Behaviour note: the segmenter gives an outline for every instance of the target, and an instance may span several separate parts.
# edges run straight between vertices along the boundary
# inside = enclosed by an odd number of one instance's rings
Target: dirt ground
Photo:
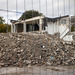
[[[75,66],[70,66],[68,67],[64,66],[66,67],[61,66],[55,67],[57,66],[30,66],[26,67],[21,67],[23,68],[15,67],[4,67],[0,68],[0,75],[75,75]]]

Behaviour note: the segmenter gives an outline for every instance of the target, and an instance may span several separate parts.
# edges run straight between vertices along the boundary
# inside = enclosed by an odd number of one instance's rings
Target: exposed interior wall
[[[27,24],[26,27],[26,32],[35,31],[39,31],[39,25],[37,24]]]
[[[17,24],[15,24],[16,33],[17,32],[23,32],[23,24],[21,23]]]
[[[13,33],[18,32],[23,32],[36,31],[40,31],[45,30],[45,27],[43,27],[43,20],[44,16],[37,16],[39,17],[30,18],[32,19],[27,19],[24,21],[20,21],[14,22],[14,31],[11,30],[11,32],[15,32]],[[13,23],[13,22],[12,21],[12,23]],[[23,24],[20,24],[21,23]],[[16,25],[15,26],[15,24],[16,24]],[[22,25],[22,26],[21,27],[21,25]]]
[[[71,32],[75,32],[75,16],[71,16]]]
[[[71,28],[71,32],[75,32],[75,25],[72,25]]]

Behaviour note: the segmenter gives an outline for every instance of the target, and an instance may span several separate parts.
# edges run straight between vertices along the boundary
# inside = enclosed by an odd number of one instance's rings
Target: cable
[[[69,18],[70,18],[70,0],[69,0]],[[69,71],[70,71],[69,66],[68,66],[68,75],[69,75]],[[69,26],[72,27],[70,26],[70,19],[69,19]],[[68,58],[69,59],[69,57]],[[71,29],[71,28],[70,29]],[[71,31],[71,30],[70,30]]]
[[[65,48],[62,50],[64,51],[63,62],[63,75],[64,75],[64,70],[65,72],[64,68],[65,64],[64,66],[65,56]],[[63,0],[64,12],[64,17],[65,15],[65,0]]]
[[[26,0],[24,0],[24,13],[26,10]],[[26,12],[25,15],[24,19],[25,17],[24,21],[26,18]]]
[[[34,35],[33,37],[33,46],[32,55],[31,62],[33,62],[33,58],[34,54]],[[33,0],[31,0],[32,2],[32,19],[33,17],[33,10],[34,12],[33,7]],[[34,31],[34,29],[33,26],[34,28],[33,22],[32,20],[32,31]],[[32,75],[33,75],[33,69],[34,71],[33,64],[33,63],[32,64]]]
[[[16,75],[18,74],[17,71],[17,63],[16,66]],[[17,11],[17,0],[16,1],[16,13]],[[17,28],[17,25],[15,23],[15,28]],[[16,14],[16,21],[17,19],[17,12]],[[16,32],[17,32],[17,31],[16,30]],[[17,54],[17,53],[16,52],[16,54]],[[17,59],[17,56],[16,57]]]
[[[48,3],[47,5],[47,0],[46,1],[46,17],[47,15],[47,7]]]
[[[47,50],[46,52],[46,75],[47,75]],[[47,15],[47,0],[46,1],[46,17]],[[47,23],[47,17],[46,19],[46,25]]]
[[[7,34],[8,32],[8,0],[7,1]]]
[[[63,0],[64,6],[64,16],[65,14],[65,0]]]
[[[39,0],[39,11],[41,13],[41,0]],[[41,64],[41,50],[40,50],[40,54],[39,54],[40,55],[40,59],[37,60],[40,61],[40,63],[39,64]],[[39,67],[39,75],[41,75],[41,66]],[[39,23],[39,28],[40,28],[40,23]],[[40,19],[41,19],[41,16],[40,16]],[[39,40],[41,37],[39,37]],[[40,21],[39,21],[40,22]]]
[[[53,0],[52,1],[52,16],[54,19],[54,4]]]
[[[32,1],[32,19],[33,17],[33,11],[34,13],[33,6],[33,0]],[[32,23],[32,31],[34,31],[33,28],[33,20]]]
[[[39,11],[41,14],[41,0],[39,0]]]
[[[8,0],[7,1],[7,35],[8,33]],[[7,74],[8,69],[6,65],[6,75],[7,75]],[[8,52],[7,51],[7,53],[8,53]],[[7,59],[6,58],[6,60],[7,60]]]
[[[74,1],[74,17],[75,15],[75,0]]]
[[[8,12],[7,11],[9,12],[16,13],[22,14],[24,12],[18,12],[10,10],[0,9],[0,11]]]
[[[75,71],[74,67],[75,67],[73,63],[73,75],[75,75]],[[75,0],[74,1],[74,17],[75,15]],[[75,56],[75,51],[74,54]]]
[[[16,12],[18,11],[18,9],[17,0],[16,1]],[[16,13],[16,19],[17,19],[17,18],[18,14],[17,16],[18,13]]]
[[[75,75],[75,67],[74,69],[75,66],[73,64],[73,75]],[[74,1],[74,17],[75,15],[75,0]],[[75,51],[74,54],[75,56]]]
[[[59,16],[59,0],[58,1],[58,18]]]
[[[70,15],[70,0],[69,1],[69,17]]]
[[[57,38],[59,41],[59,21],[61,20],[58,19],[57,22],[58,20],[57,27],[57,34],[58,32]],[[58,8],[58,17],[59,17],[59,0],[57,0]],[[59,75],[59,72],[57,70],[57,75]],[[59,49],[59,45],[58,43],[58,47]],[[59,65],[58,68],[59,70]]]
[[[54,0],[52,0],[52,16],[54,19]],[[53,35],[54,33],[54,23],[52,21],[53,27]],[[52,68],[55,68],[53,66],[52,64]],[[52,71],[52,75],[53,75],[53,69]],[[53,37],[53,39],[54,39],[54,38]],[[54,42],[54,41],[53,40],[53,42]],[[52,57],[53,57],[53,56],[52,55]]]
[[[24,14],[26,10],[26,0],[24,0]],[[25,61],[26,59],[26,48],[24,50],[24,56],[25,54],[24,59]],[[26,68],[26,66],[25,68],[26,64],[24,67],[24,75],[26,72],[25,73]],[[23,16],[25,16],[24,19],[24,23],[26,19],[26,14]],[[28,73],[28,68],[27,71]],[[25,46],[26,47],[26,43]],[[23,63],[25,64],[25,62]]]

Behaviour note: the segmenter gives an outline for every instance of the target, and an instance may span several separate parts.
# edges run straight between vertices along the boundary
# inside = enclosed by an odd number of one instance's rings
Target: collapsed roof
[[[43,18],[44,22],[50,22],[50,21],[54,23],[55,22],[59,19],[67,17],[69,17],[69,15],[65,15],[67,16],[62,16],[54,18],[45,17]],[[17,20],[12,20],[9,22],[13,23],[20,22]]]

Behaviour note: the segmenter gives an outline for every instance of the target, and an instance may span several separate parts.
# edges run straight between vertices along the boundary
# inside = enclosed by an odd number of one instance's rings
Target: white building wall
[[[46,30],[49,34],[53,34],[58,32],[58,27],[57,23],[48,22],[47,25],[49,26],[46,26]]]
[[[62,39],[65,41],[73,41],[73,37],[72,39],[73,35],[67,35]]]
[[[47,25],[46,30],[49,34],[53,34],[59,32],[60,34],[60,38],[62,39],[69,31],[69,26],[66,24],[59,24],[59,22],[51,23],[53,22],[49,22],[47,23],[48,27]]]
[[[58,31],[58,23],[56,21],[54,24],[54,33],[57,33]]]
[[[60,25],[59,26],[60,38],[62,39],[69,31],[69,27],[68,26],[64,24],[65,25],[62,24]]]

